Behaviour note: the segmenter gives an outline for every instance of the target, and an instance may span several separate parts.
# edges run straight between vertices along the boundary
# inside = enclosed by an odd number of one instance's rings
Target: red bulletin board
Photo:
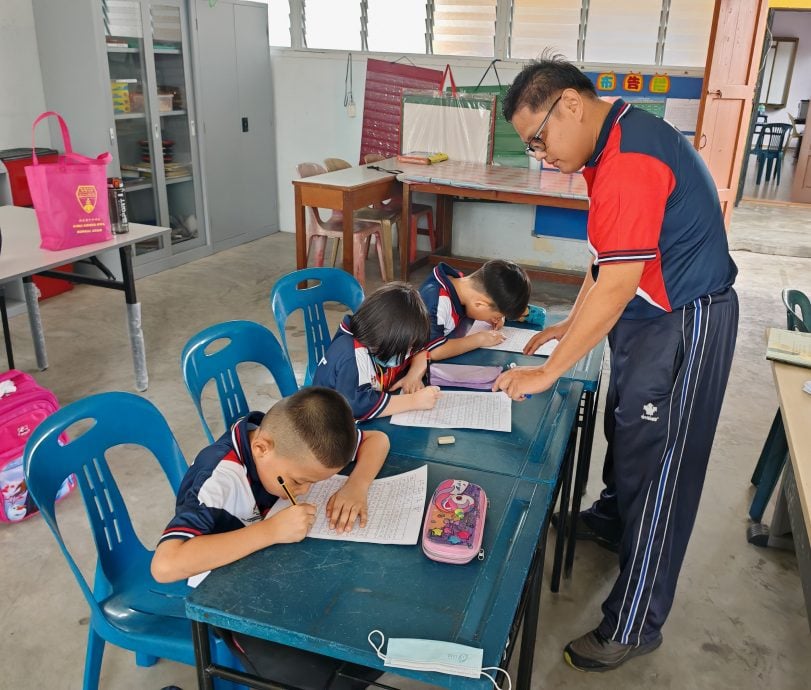
[[[399,152],[401,103],[403,89],[438,89],[443,75],[442,71],[400,63],[369,59],[367,63],[361,148],[359,162],[363,163],[364,156],[369,153],[377,153],[387,157],[395,157]]]

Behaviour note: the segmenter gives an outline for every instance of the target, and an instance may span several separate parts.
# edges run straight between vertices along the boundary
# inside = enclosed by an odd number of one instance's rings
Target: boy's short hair
[[[480,268],[469,276],[477,290],[488,297],[500,313],[510,320],[516,319],[522,315],[526,309],[530,299],[531,283],[524,269],[512,261],[498,259],[488,261]]]
[[[429,342],[430,332],[430,318],[426,307],[417,289],[404,282],[395,281],[385,284],[365,299],[357,311],[350,317],[350,328],[355,338],[367,348],[372,355],[384,360],[423,348]]]
[[[516,111],[524,107],[529,107],[531,111],[536,112],[541,110],[566,88],[572,88],[583,94],[587,94],[597,98],[596,87],[585,74],[562,56],[546,49],[540,59],[529,62],[515,78],[503,100],[502,109],[505,119],[511,121]]]
[[[357,447],[357,431],[352,411],[347,401],[340,393],[328,388],[313,386],[304,388],[276,403],[265,415],[260,425],[261,431],[273,439],[276,448],[281,455],[291,458],[301,455],[302,446],[306,447],[323,466],[330,468],[340,469],[347,465],[354,457]]]

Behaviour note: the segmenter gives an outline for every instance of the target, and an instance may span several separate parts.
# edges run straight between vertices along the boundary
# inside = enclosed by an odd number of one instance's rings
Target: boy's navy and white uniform
[[[371,420],[380,415],[387,405],[391,397],[387,390],[406,374],[411,362],[410,356],[398,366],[385,368],[378,364],[370,354],[368,348],[355,338],[350,328],[350,316],[345,316],[324,357],[318,365],[313,380],[313,385],[331,388],[341,393],[347,400],[357,421]]]
[[[697,509],[734,351],[738,319],[738,302],[733,286],[737,270],[729,254],[725,228],[715,184],[696,150],[667,122],[618,100],[614,103],[602,129],[593,155],[583,171],[589,190],[588,240],[596,279],[601,265],[639,261],[645,264],[637,293],[609,334],[611,374],[604,421],[608,443],[604,472],[606,488],[588,513],[621,528],[620,574],[604,605],[600,633],[625,645],[654,641],[670,610],[678,577]]]
[[[162,534],[159,543],[171,539],[189,539],[199,535],[223,533],[238,529],[263,519],[278,498],[266,491],[259,478],[250,447],[249,432],[259,426],[264,416],[262,412],[252,412],[239,420],[213,444],[202,450],[184,476],[177,496],[176,514]],[[362,432],[358,429],[358,446],[362,439]]]
[[[463,273],[444,263],[439,263],[418,289],[428,311],[431,325],[429,350],[439,346],[446,342],[449,336],[461,325],[468,327],[472,324],[472,320],[466,316],[466,312],[450,279],[463,277]]]

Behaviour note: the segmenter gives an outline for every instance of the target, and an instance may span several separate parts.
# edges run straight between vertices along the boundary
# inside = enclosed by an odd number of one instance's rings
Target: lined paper
[[[437,428],[463,428],[511,432],[511,421],[512,401],[504,392],[477,392],[443,391],[434,408],[429,410],[415,410],[396,414],[391,417],[391,424],[406,426]]]
[[[524,329],[506,326],[499,330],[507,337],[502,343],[484,348],[485,349],[497,350],[522,353],[524,348],[531,338],[540,332],[536,330]],[[549,356],[554,350],[558,342],[557,340],[550,340],[543,344],[534,354],[540,356]],[[489,323],[484,321],[475,321],[468,331],[468,335],[483,331],[491,330],[493,326]]]

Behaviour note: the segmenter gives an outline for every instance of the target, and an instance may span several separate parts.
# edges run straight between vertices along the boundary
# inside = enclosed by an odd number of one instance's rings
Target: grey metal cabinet
[[[274,135],[272,117],[272,93],[268,39],[267,5],[236,0],[220,0],[213,6],[206,0],[196,0],[194,6],[193,51],[199,68],[195,73],[195,83],[199,97],[205,190],[212,244],[217,249],[228,247],[278,230]]]
[[[171,227],[171,233],[161,240],[135,245],[137,275],[155,272],[271,232],[278,229],[271,116],[270,73],[266,6],[221,0],[214,6],[189,0],[32,0],[47,108],[59,111],[68,120],[75,149],[90,155],[110,150],[115,158],[109,172],[123,177],[132,221]],[[199,39],[198,20],[202,20],[206,40]],[[242,117],[248,117],[248,132],[242,133]],[[256,180],[264,175],[266,184]],[[244,116],[235,112],[244,107]]]

